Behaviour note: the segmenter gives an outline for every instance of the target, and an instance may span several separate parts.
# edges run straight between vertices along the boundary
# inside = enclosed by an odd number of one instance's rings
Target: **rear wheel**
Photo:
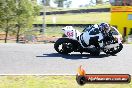
[[[71,42],[73,41],[67,38],[61,38],[59,39],[58,39],[54,45],[55,50],[59,53],[62,54],[67,54],[73,52],[75,47],[73,46],[75,46],[73,42]]]

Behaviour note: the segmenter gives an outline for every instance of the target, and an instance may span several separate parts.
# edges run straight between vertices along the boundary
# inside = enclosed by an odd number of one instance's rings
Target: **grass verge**
[[[88,13],[74,14],[70,14],[56,15],[47,15],[46,18],[46,24],[53,24],[53,19],[56,19],[56,24],[94,24],[98,23],[105,22],[109,23],[110,21],[110,12],[104,12],[96,13],[98,12],[94,12],[92,13]],[[42,16],[38,16],[35,21],[34,24],[42,24],[43,22],[43,17]]]
[[[83,86],[81,86],[76,83],[75,76],[0,76],[0,88],[132,88],[132,83],[128,84],[86,84]]]

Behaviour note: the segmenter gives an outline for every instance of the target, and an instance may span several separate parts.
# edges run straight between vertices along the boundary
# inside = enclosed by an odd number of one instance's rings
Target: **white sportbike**
[[[99,25],[93,25],[90,27],[88,27],[84,29],[82,33],[75,29],[71,26],[67,26],[61,29],[65,32],[64,33],[65,37],[60,38],[55,42],[54,47],[57,52],[61,54],[68,54],[72,52],[80,52],[82,54],[84,52],[90,53],[92,55],[97,56],[95,55],[100,55],[101,50],[102,51],[107,54],[112,55],[114,55],[121,51],[123,47],[122,42],[122,37],[118,30],[114,27],[111,26],[111,31],[106,35],[108,36],[104,36],[104,35],[100,30],[98,26]]]

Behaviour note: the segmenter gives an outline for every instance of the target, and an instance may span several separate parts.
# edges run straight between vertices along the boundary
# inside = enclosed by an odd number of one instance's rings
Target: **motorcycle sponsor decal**
[[[86,83],[130,83],[131,79],[131,76],[128,74],[86,74],[85,70],[80,66],[78,70],[78,74],[76,76],[76,80],[79,85],[84,85]]]

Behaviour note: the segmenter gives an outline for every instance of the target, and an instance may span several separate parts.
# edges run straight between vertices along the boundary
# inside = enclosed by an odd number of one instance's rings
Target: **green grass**
[[[105,8],[110,8],[112,6],[109,4],[105,4],[101,5],[103,4],[100,4],[93,6],[82,7],[79,9],[92,9]]]
[[[57,8],[46,6],[45,9],[46,7],[46,12],[59,11],[63,11],[72,10],[85,9],[91,9],[104,8],[110,8],[112,6],[109,4],[105,4],[101,5],[103,4],[97,4],[99,5],[91,6],[84,7],[76,8],[68,8],[56,7]],[[43,12],[43,9],[41,9],[41,12]]]
[[[62,29],[61,31],[62,27],[46,27],[45,34],[43,35],[50,37],[54,36],[57,37],[61,37],[63,33]]]
[[[132,83],[128,84],[86,84],[83,86],[81,86],[76,83],[75,76],[0,76],[0,88],[132,88]]]
[[[132,44],[132,42],[127,43],[130,44]]]
[[[64,33],[62,30],[63,27],[59,26],[55,26],[57,27],[46,27],[45,34],[45,36],[52,37],[53,36],[58,37],[62,37],[62,33],[63,35]],[[76,29],[80,31],[81,33],[84,28],[80,27],[73,27]]]
[[[70,14],[56,15],[47,15],[46,18],[46,24],[53,24],[53,19],[52,21],[53,17],[56,17],[56,24],[93,24],[98,23],[105,22],[109,23],[110,21],[110,12],[101,12],[99,13],[88,13],[74,14]],[[39,24],[43,23],[42,18],[42,16],[38,16],[35,21],[34,24]]]

